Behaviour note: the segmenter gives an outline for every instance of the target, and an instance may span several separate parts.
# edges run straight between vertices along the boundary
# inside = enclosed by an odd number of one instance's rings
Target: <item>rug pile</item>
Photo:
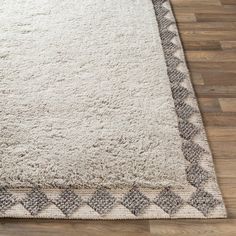
[[[0,13],[1,24],[0,31],[0,40],[2,44],[0,51],[0,95],[1,156],[0,161],[0,217],[92,219],[211,218],[226,218],[225,208],[215,175],[211,152],[209,148],[197,103],[186,66],[184,55],[173,14],[168,0],[66,0],[40,1],[10,0],[1,2]]]

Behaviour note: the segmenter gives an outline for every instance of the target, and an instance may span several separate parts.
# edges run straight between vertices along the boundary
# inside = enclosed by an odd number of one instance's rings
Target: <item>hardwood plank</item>
[[[224,200],[227,210],[227,217],[230,219],[235,219],[236,217],[236,199],[231,197],[232,198],[229,198],[225,197]]]
[[[196,50],[194,51],[209,50],[221,50],[222,48],[222,46],[219,41],[187,41],[189,42],[185,42],[184,41],[183,46],[186,51],[191,51]]]
[[[209,140],[213,141],[230,142],[236,142],[236,127],[208,127],[210,126],[206,127],[207,134],[209,138]],[[235,164],[236,167],[236,163],[232,163]]]
[[[122,235],[133,236],[150,236],[149,229],[149,221],[134,221],[130,220],[124,221],[125,220],[115,221],[90,221],[86,220],[82,221],[78,220],[71,221],[57,220],[58,221],[50,220],[16,220],[12,220],[7,220],[3,221],[0,225],[0,235],[8,236],[12,235],[19,236],[40,236],[44,235],[75,236],[79,235],[94,236],[102,236],[108,234],[112,236],[118,236]]]
[[[213,41],[211,40],[216,41],[221,40],[221,41],[225,40],[235,41],[236,39],[236,31],[232,30],[233,31],[227,30],[223,31],[216,30],[218,31],[212,30],[213,31],[202,30],[197,31],[193,29],[189,29],[191,30],[184,30],[180,31],[180,34],[183,41],[194,41],[198,40],[203,41],[209,41],[207,40]]]
[[[204,73],[205,72],[225,72],[236,73],[236,71],[235,62],[199,62],[189,62],[187,63],[189,67],[192,72]]]
[[[205,85],[209,85],[224,86],[236,86],[236,73],[217,72],[209,72],[211,73],[204,72],[206,73],[201,73],[201,75],[203,79]]]
[[[175,15],[177,22],[196,22],[196,17],[194,13],[176,13]]]
[[[186,57],[189,62],[227,62],[236,62],[236,53],[233,51],[206,51],[200,50],[202,51],[189,51],[185,52]]]
[[[193,84],[196,85],[204,85],[204,81],[202,76],[201,73],[193,73],[195,72],[191,73],[191,79]]]
[[[231,126],[236,126],[236,113],[227,113],[223,112],[217,113],[209,113],[209,111],[208,110],[206,114],[203,109],[204,115],[203,113],[204,124],[207,126],[228,126],[233,127]]]
[[[163,235],[168,236],[184,236],[182,235],[200,236],[204,235],[205,236],[234,236],[236,233],[236,221],[235,219],[229,220],[231,219],[225,220],[215,219],[217,220],[181,220],[163,221],[165,220],[157,221],[150,221],[150,230],[153,236],[154,235],[159,236]]]
[[[201,0],[197,0],[199,1],[193,0],[171,0],[171,3],[175,6],[182,6],[180,7],[185,6],[200,6],[198,5],[207,6],[220,6],[221,4],[222,3],[218,0],[207,0],[209,1]]]
[[[236,5],[236,1],[234,0],[220,0],[223,5]]]
[[[200,106],[201,112],[221,112],[221,109],[219,104],[218,99],[212,98],[202,98],[198,99],[198,101]]]
[[[236,4],[233,5],[233,4],[229,5],[224,5],[222,6],[226,9],[236,9]]]
[[[236,112],[236,98],[220,98],[219,100],[220,106],[223,112]],[[236,122],[234,125],[236,126]]]
[[[236,188],[235,184],[236,178],[228,177],[229,178],[223,177],[224,178],[218,177],[218,182],[220,185],[223,195],[224,200],[226,205],[228,218],[235,219],[236,215],[236,200],[234,196],[236,195]]]
[[[224,22],[236,22],[236,20],[235,13],[230,14],[226,14],[224,13],[220,14],[216,13],[217,14],[209,13],[211,14],[207,13],[196,13],[195,15],[198,22],[213,22],[221,20],[219,21]]]
[[[236,163],[236,159],[223,159],[217,158],[219,159],[214,159],[214,162],[216,166],[216,172],[218,177],[225,178],[236,178],[236,173],[235,169]]]
[[[196,33],[199,31],[204,31],[206,35],[207,32],[214,32],[216,36],[217,35],[216,31],[225,31],[230,32],[235,30],[236,28],[236,22],[198,22],[194,23],[178,23],[178,28],[180,29],[180,33],[184,32],[185,31],[195,31]],[[227,40],[222,36],[221,36],[222,40]],[[196,41],[200,39],[196,38],[195,38]],[[218,40],[213,38],[213,39],[210,40]],[[230,37],[229,35],[226,37]],[[229,32],[228,34],[230,34]]]
[[[236,8],[232,7],[225,7],[221,5],[205,5],[200,4],[193,6],[189,5],[187,6],[183,6],[173,5],[174,12],[177,13],[183,13],[187,12],[191,13],[195,13],[216,14],[231,14],[236,13]],[[215,20],[218,21],[219,21],[219,19]]]
[[[226,198],[232,198],[232,196],[236,195],[236,185],[234,184],[236,180],[236,178],[228,177],[230,178],[222,177],[224,178],[219,177],[218,180],[218,181],[221,186],[222,191],[223,191],[225,199]]]
[[[195,85],[194,88],[199,98],[203,97],[207,98],[222,97],[226,98],[229,97],[233,97],[233,99],[236,95],[236,86],[215,86]]]
[[[236,50],[236,41],[221,41],[220,44],[221,44],[221,48],[224,50],[228,50],[226,49],[232,50]]]
[[[210,146],[214,156],[214,158],[229,159],[233,159],[235,158],[236,148],[236,142],[220,142],[214,141],[216,142],[211,141],[210,144]],[[236,189],[236,181],[232,182],[232,183]],[[236,193],[235,195],[232,196],[236,196]]]

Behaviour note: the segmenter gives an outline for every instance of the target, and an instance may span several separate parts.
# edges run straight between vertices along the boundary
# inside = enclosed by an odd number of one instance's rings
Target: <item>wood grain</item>
[[[220,106],[223,112],[236,112],[236,98],[220,98],[219,100]]]
[[[207,73],[202,73],[200,74],[203,79],[205,85],[227,86],[235,86],[236,84],[236,73],[218,72],[211,72],[209,73],[205,72]]]
[[[226,49],[231,50],[236,50],[236,41],[221,41],[220,43],[223,50],[228,50]]]
[[[230,113],[222,112],[218,112],[213,110],[214,109],[210,107],[207,112],[202,111],[205,112],[203,114],[204,121],[206,126],[221,127],[223,126],[234,127],[236,122],[236,113],[234,113],[228,112]],[[212,110],[210,110],[211,108]],[[214,112],[211,112],[212,111]]]
[[[2,219],[0,226],[0,236],[41,236],[45,235],[70,236],[91,236],[105,235],[114,236],[159,236],[163,235],[170,236],[174,235],[207,236],[236,236],[236,115],[236,7],[236,0],[171,0],[178,24],[193,82],[203,116],[210,144],[214,157],[218,179],[225,200],[229,218],[224,220],[217,219],[213,220],[165,220],[109,221],[79,221],[40,220]]]
[[[208,236],[230,236],[234,235],[235,231],[235,226],[236,220],[232,219],[228,220],[209,220],[205,221],[205,220],[200,221],[196,220],[189,220],[167,221],[160,221],[158,222],[154,221],[150,221],[150,230],[153,235],[158,235],[173,236],[180,235],[203,236],[201,235]]]

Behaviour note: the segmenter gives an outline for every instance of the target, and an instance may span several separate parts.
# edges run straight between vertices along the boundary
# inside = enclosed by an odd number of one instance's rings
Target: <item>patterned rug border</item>
[[[157,189],[139,188],[135,186],[131,189],[108,189],[101,187],[97,189],[42,189],[38,188],[28,189],[9,189],[2,187],[0,190],[0,217],[42,218],[97,219],[143,219],[188,218],[226,218],[226,213],[225,208],[216,178],[214,168],[212,156],[208,144],[200,113],[185,61],[184,54],[174,17],[168,0],[152,0],[155,11],[167,67],[167,71],[169,78],[176,111],[179,121],[179,127],[180,135],[183,141],[182,149],[186,160],[186,171],[187,179],[189,184],[182,189],[169,188]]]

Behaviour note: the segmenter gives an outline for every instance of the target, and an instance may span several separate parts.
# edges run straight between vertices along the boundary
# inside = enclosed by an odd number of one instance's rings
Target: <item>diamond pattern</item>
[[[186,120],[189,119],[194,112],[194,109],[189,105],[182,101],[178,101],[178,103],[176,100],[175,104],[176,112],[179,118],[184,119],[182,120]]]
[[[172,91],[172,95],[175,101],[176,100],[184,100],[190,93],[187,89],[179,85],[175,85],[171,86]]]
[[[60,195],[58,199],[57,199],[53,202],[64,214],[64,215],[68,216],[72,214],[81,206],[83,202],[82,199],[71,190],[69,189],[65,189]]]
[[[199,131],[199,129],[191,123],[187,121],[183,120],[179,122],[179,129],[181,137],[187,140],[191,140]]]
[[[50,202],[45,193],[44,193],[38,188],[33,188],[31,192],[27,194],[27,197],[22,200],[21,203],[30,213],[33,216],[38,214],[47,207],[50,203]]]
[[[130,210],[132,214],[137,215],[135,216],[139,215],[144,212],[146,208],[150,205],[150,200],[142,193],[137,189],[139,188],[132,188],[124,197],[122,203],[124,206]]]
[[[204,216],[207,216],[210,212],[214,210],[215,207],[221,203],[220,201],[213,197],[213,195],[203,190],[199,189],[197,191],[193,193],[189,201],[188,202],[189,204],[197,209],[201,212],[202,212]]]
[[[162,7],[162,4],[166,2],[166,0],[153,0],[153,3],[160,6],[161,8],[164,8],[164,7]],[[166,8],[165,9],[166,9]]]
[[[182,148],[183,153],[185,157],[188,161],[192,163],[196,163],[199,162],[200,159],[202,155],[205,151],[201,146],[191,141],[187,141],[183,143]]]
[[[167,42],[169,43],[163,44],[163,49],[165,52],[165,54],[169,54],[170,55],[171,54],[172,55],[177,51],[178,47],[177,45],[171,42]],[[170,69],[169,67],[168,69]]]
[[[173,32],[165,29],[161,29],[160,34],[161,39],[164,45],[166,42],[170,42],[175,36],[176,38],[176,33]]]
[[[169,11],[164,7],[162,7],[162,4],[166,1],[164,0],[157,0],[159,1],[153,0],[154,4],[154,6],[156,9],[160,14],[160,18],[163,18]]]
[[[193,164],[188,167],[186,171],[187,177],[188,182],[195,187],[199,187],[203,184],[209,179],[209,175],[208,172],[201,167],[197,164]]]
[[[0,212],[3,213],[9,209],[18,202],[16,200],[11,193],[7,192],[6,188],[0,188]]]
[[[167,29],[172,23],[172,21],[167,18],[163,17],[160,19],[162,26],[162,27]]]
[[[182,207],[184,203],[180,196],[179,196],[173,192],[170,188],[165,188],[165,189],[161,191],[161,192],[154,201],[155,205],[156,204],[167,213],[170,215],[172,215],[178,212],[178,210]]]
[[[171,83],[178,83],[178,84],[184,80],[185,78],[185,74],[175,69],[168,68],[168,69],[167,73],[168,72],[169,79]]]
[[[174,55],[167,54],[165,55],[167,60],[166,61],[167,67],[170,68],[176,68],[181,62],[181,60],[179,58],[175,57],[172,56]]]
[[[105,188],[99,188],[88,201],[88,205],[92,208],[97,212],[100,214],[105,214],[109,212],[113,207],[116,202],[116,198]]]

